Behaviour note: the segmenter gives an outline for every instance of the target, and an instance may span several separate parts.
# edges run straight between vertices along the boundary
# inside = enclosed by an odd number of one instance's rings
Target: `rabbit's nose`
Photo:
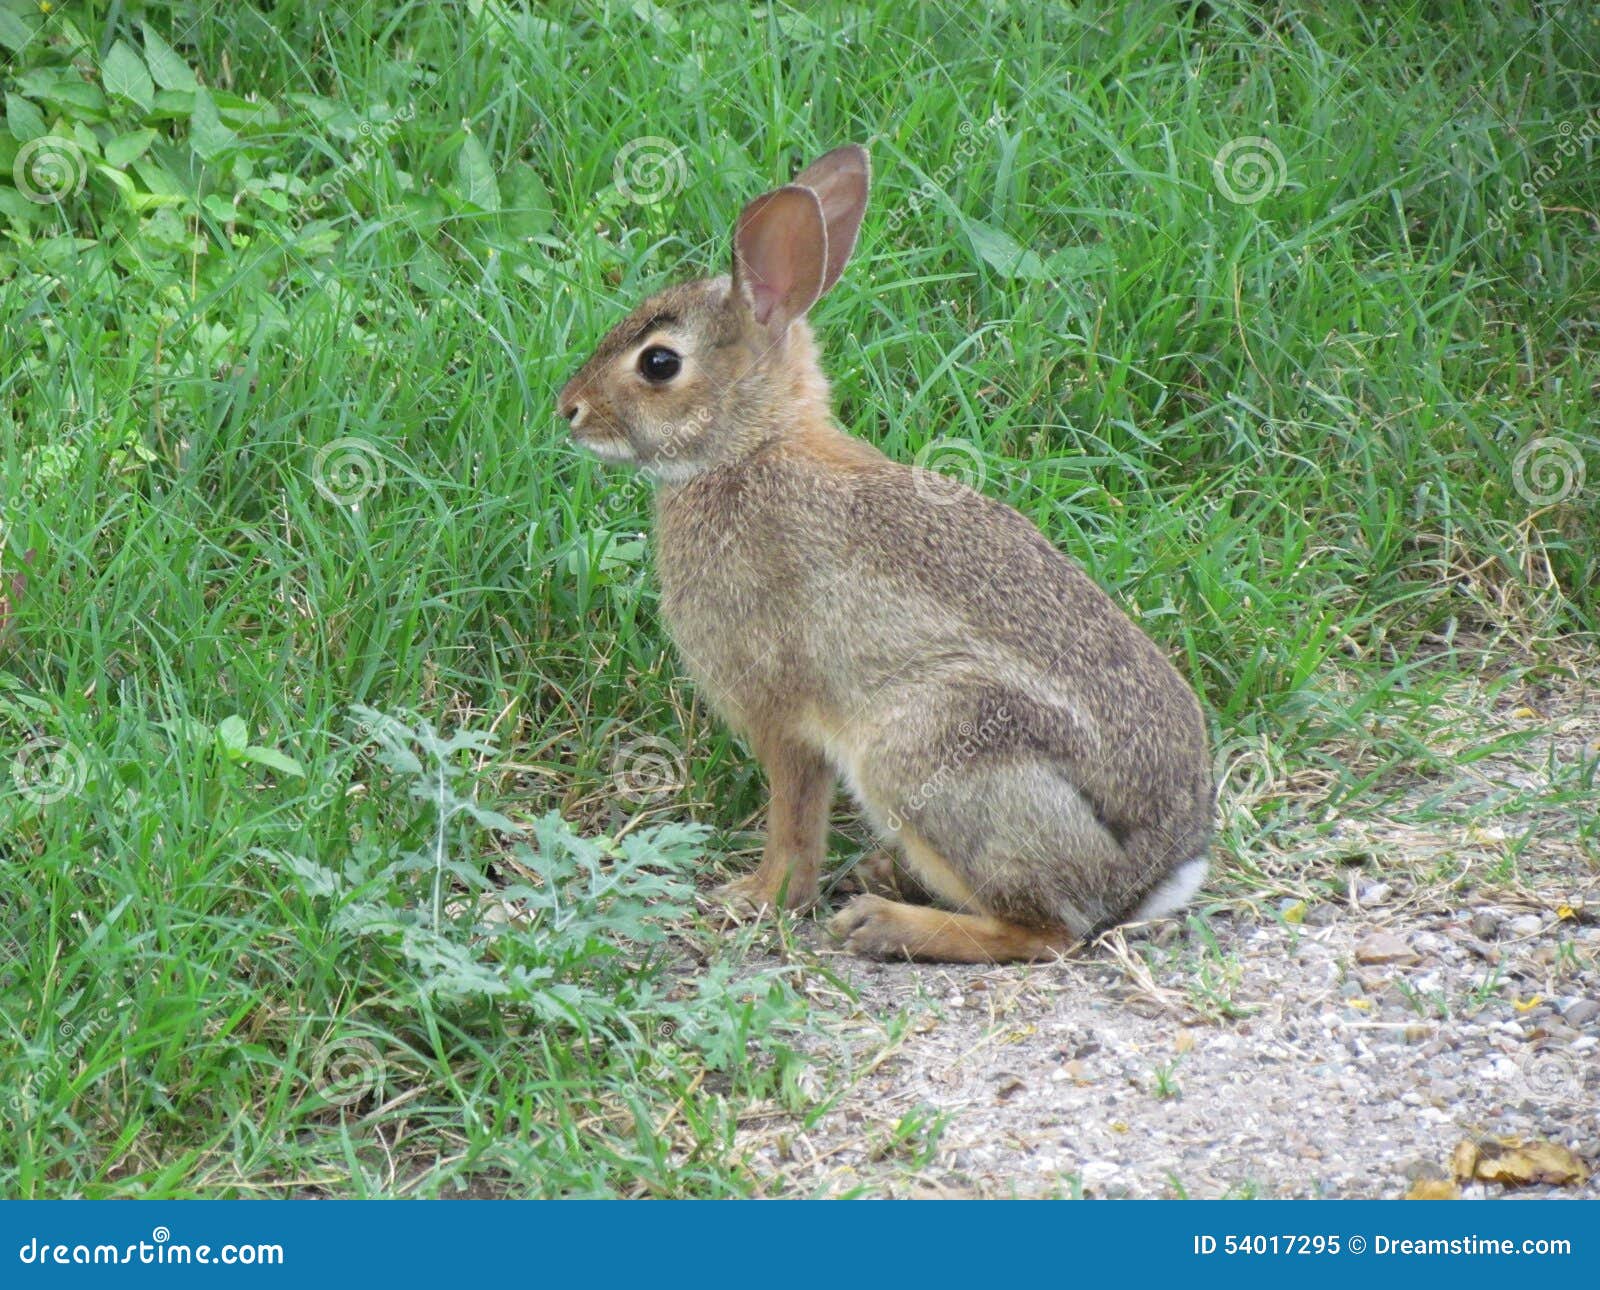
[[[578,430],[587,407],[581,401],[574,399],[572,400],[563,400],[559,406],[559,414],[570,423],[572,429]]]

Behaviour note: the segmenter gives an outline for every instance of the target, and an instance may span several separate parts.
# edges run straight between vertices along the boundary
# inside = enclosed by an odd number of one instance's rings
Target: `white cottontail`
[[[663,615],[687,668],[707,698],[756,751],[771,784],[767,842],[759,869],[717,893],[740,913],[815,901],[834,786],[840,776],[935,906],[858,895],[831,923],[850,948],[869,955],[978,962],[1047,957],[1112,924],[1178,909],[1204,881],[1213,799],[1202,712],[1193,691],[1155,645],[1021,513],[945,477],[897,463],[836,426],[806,313],[839,277],[855,245],[870,182],[866,150],[851,144],[824,155],[788,184],[756,197],[735,222],[732,275],[681,284],[650,298],[610,332],[558,396],[575,440],[604,459],[645,469],[657,480],[655,549]]]

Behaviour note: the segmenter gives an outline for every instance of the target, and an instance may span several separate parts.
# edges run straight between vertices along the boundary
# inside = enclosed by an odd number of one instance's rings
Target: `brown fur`
[[[578,441],[657,475],[656,550],[662,612],[688,670],[723,717],[753,745],[771,782],[768,839],[760,869],[720,893],[741,913],[815,900],[833,780],[841,775],[876,826],[903,848],[909,871],[959,915],[862,897],[837,918],[834,929],[861,953],[975,961],[1041,957],[1132,911],[1177,866],[1206,850],[1212,795],[1201,710],[1192,691],[1152,642],[1021,514],[958,484],[893,462],[836,426],[804,310],[842,271],[866,195],[865,153],[842,148],[746,209],[737,226],[734,275],[676,286],[645,302],[604,340],[558,398]],[[645,344],[663,344],[684,356],[682,373],[662,386],[640,376],[635,359]]]

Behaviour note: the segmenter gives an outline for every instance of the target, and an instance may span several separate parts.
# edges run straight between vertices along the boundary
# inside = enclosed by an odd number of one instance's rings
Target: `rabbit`
[[[1020,512],[950,478],[896,462],[836,424],[807,313],[839,278],[856,244],[870,186],[868,152],[853,143],[825,154],[788,183],[752,199],[734,223],[731,274],[676,285],[648,299],[612,330],[559,393],[556,410],[581,448],[654,477],[654,554],[662,617],[691,679],[758,757],[770,787],[764,855],[756,871],[717,890],[716,899],[737,918],[816,902],[836,783],[842,779],[926,904],[870,892],[854,897],[829,923],[848,950],[875,958],[998,963],[1055,957],[1114,925],[1172,914],[1197,892],[1206,876],[1214,797],[1202,710],[1195,693],[1155,644]]]

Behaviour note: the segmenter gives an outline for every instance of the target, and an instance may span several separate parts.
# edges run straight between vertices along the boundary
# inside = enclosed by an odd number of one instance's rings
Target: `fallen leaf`
[[[1425,1179],[1416,1180],[1403,1199],[1412,1200],[1452,1200],[1459,1199],[1461,1194],[1459,1186],[1453,1180],[1443,1179]]]
[[[1531,707],[1525,706],[1521,706],[1513,710],[1511,715],[1516,718],[1523,719],[1535,719],[1539,716]]]
[[[1567,921],[1578,919],[1578,910],[1569,904],[1564,903],[1559,905],[1556,911],[1558,920]]]
[[[1188,1029],[1183,1029],[1177,1033],[1174,1043],[1175,1050],[1180,1053],[1187,1053],[1194,1049],[1196,1041],[1193,1031]]]
[[[1308,912],[1308,907],[1304,901],[1297,901],[1282,912],[1283,921],[1292,925],[1298,925],[1303,924]]]
[[[1363,1011],[1370,1011],[1374,1005],[1371,1000],[1364,998],[1351,998],[1346,1001],[1348,1006]]]
[[[1462,1141],[1452,1154],[1452,1170],[1458,1180],[1476,1179],[1509,1187],[1545,1185],[1550,1186],[1580,1186],[1588,1180],[1588,1171],[1581,1160],[1567,1148],[1556,1143],[1508,1138],[1495,1138],[1476,1142]]]
[[[1512,1000],[1514,1010],[1520,1013],[1525,1013],[1533,1010],[1542,1003],[1542,996],[1536,994],[1526,1001],[1516,998]]]

